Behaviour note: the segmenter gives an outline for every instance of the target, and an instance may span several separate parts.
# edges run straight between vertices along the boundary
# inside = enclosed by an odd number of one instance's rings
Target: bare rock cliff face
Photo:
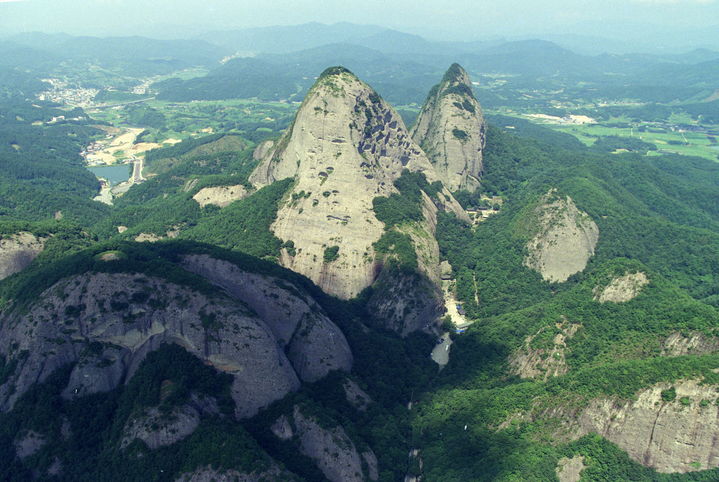
[[[696,332],[691,332],[687,334],[679,332],[675,332],[662,341],[662,356],[669,356],[698,355],[713,353],[719,351],[719,337],[709,336],[702,333]]]
[[[599,229],[595,222],[585,213],[579,210],[570,197],[563,198],[557,195],[555,191],[551,190],[542,199],[533,214],[532,223],[538,226],[537,232],[527,245],[528,254],[524,261],[526,266],[540,273],[545,280],[552,282],[564,282],[573,274],[583,271],[588,261],[594,253],[599,237]]]
[[[717,404],[717,385],[703,385],[697,380],[682,380],[673,384],[661,383],[639,391],[633,400],[619,400],[608,398],[595,399],[585,408],[568,410],[560,408],[554,409],[541,417],[566,420],[562,433],[569,434],[569,439],[577,439],[589,433],[597,433],[624,449],[632,459],[661,473],[682,473],[719,467],[719,440],[716,435],[719,431],[719,408]]]
[[[375,284],[375,289],[369,301],[370,311],[388,328],[405,336],[412,332],[420,330],[433,333],[436,328],[436,322],[445,312],[443,297],[440,287],[440,255],[438,243],[435,237],[438,209],[426,193],[422,192],[423,218],[422,222],[406,223],[397,229],[410,237],[417,256],[418,272],[414,273],[394,270],[382,270]]]
[[[0,351],[16,368],[5,384],[0,387],[0,406],[5,410],[12,408],[15,401],[35,383],[42,381],[56,369],[66,364],[75,363],[65,395],[69,398],[105,391],[114,388],[133,373],[147,354],[165,343],[176,343],[217,369],[233,375],[232,396],[236,404],[235,415],[241,418],[254,415],[259,409],[299,387],[299,381],[289,361],[280,349],[271,331],[264,322],[242,304],[221,298],[210,298],[188,288],[139,274],[86,273],[63,280],[46,290],[26,314],[4,313],[0,333]],[[89,342],[101,342],[104,348],[100,354],[86,349]]]
[[[486,135],[486,124],[479,104],[472,93],[471,82],[467,73],[461,66],[454,64],[449,69],[440,83],[431,91],[412,131],[412,137],[424,150],[434,166],[439,177],[451,191],[464,190],[474,191],[478,187],[483,168],[482,158]]]
[[[25,311],[14,309],[0,314],[0,353],[12,368],[0,390],[0,409],[7,410],[35,383],[44,381],[53,371],[67,364],[75,365],[62,395],[67,399],[112,390],[130,378],[146,355],[166,343],[178,344],[208,364],[234,377],[230,392],[235,402],[235,415],[239,418],[251,417],[261,408],[300,387],[300,379],[314,382],[332,370],[350,370],[352,356],[344,336],[311,298],[286,281],[244,272],[234,265],[207,257],[186,259],[187,269],[207,275],[209,281],[222,286],[230,296],[209,296],[188,287],[142,274],[124,273],[86,273],[61,280],[49,288]],[[160,435],[151,435],[151,443],[162,444]],[[96,341],[102,348],[88,349]]]
[[[5,278],[26,268],[38,255],[43,250],[45,242],[47,238],[38,237],[28,232],[20,232],[13,235],[0,239],[0,280]]]
[[[277,217],[271,228],[277,237],[294,245],[293,250],[286,250],[280,258],[283,265],[310,278],[326,292],[345,299],[354,297],[375,281],[380,268],[372,245],[383,235],[384,225],[374,216],[372,200],[378,196],[388,196],[397,192],[393,184],[405,169],[424,172],[429,182],[439,180],[423,151],[412,140],[400,116],[367,85],[344,68],[331,68],[324,73],[307,95],[291,127],[270,151],[250,177],[250,181],[258,188],[281,179],[294,178],[296,182],[278,211]],[[446,209],[466,216],[449,192],[445,191]],[[339,246],[336,259],[328,259],[325,255],[327,248]]]
[[[280,346],[286,347],[288,356],[301,380],[308,382],[317,381],[333,370],[349,371],[352,367],[353,359],[350,347],[343,333],[327,316],[315,301],[305,294],[300,293],[291,285],[273,278],[243,271],[230,262],[212,258],[206,255],[191,255],[184,258],[183,265],[186,269],[207,279],[214,284],[222,288],[232,297],[244,302],[261,317],[273,332]]]
[[[532,341],[547,328],[540,330],[537,334],[527,337],[523,346],[512,354],[509,359],[510,372],[522,378],[536,378],[546,380],[550,378],[562,375],[568,372],[568,368],[566,360],[567,340],[571,339],[582,326],[578,324],[572,324],[565,320],[561,323],[554,325],[560,332],[554,336],[551,347],[539,348],[532,348]]]
[[[384,270],[378,279],[373,294],[368,303],[368,309],[383,326],[404,336],[416,331],[424,331],[430,333],[435,333],[437,329],[437,321],[445,311],[441,290],[428,278],[419,273],[412,273],[396,270]]]
[[[278,438],[285,440],[296,437],[299,443],[300,452],[314,461],[317,466],[328,480],[332,482],[359,482],[378,479],[377,458],[370,448],[365,452],[360,452],[354,443],[341,426],[330,428],[322,427],[315,418],[304,413],[299,406],[295,406],[290,417],[283,415],[273,426],[273,430]]]

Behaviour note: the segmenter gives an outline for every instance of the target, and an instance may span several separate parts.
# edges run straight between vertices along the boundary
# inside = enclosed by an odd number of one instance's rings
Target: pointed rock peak
[[[266,155],[250,177],[251,183],[258,188],[278,180],[293,178],[294,183],[279,207],[272,231],[287,246],[280,257],[283,265],[310,278],[326,292],[342,298],[352,298],[374,282],[382,268],[381,256],[375,253],[374,245],[386,231],[384,225],[375,215],[373,201],[376,197],[388,197],[399,192],[394,183],[405,170],[424,173],[429,184],[439,180],[430,162],[411,137],[400,116],[370,87],[344,68],[333,67],[323,72],[297,112],[294,123]],[[446,189],[446,204],[462,215],[461,208]]]
[[[412,132],[413,139],[424,149],[443,183],[452,191],[463,190],[474,191],[478,187],[483,168],[482,159],[482,152],[485,145],[485,137],[486,125],[479,104],[473,94],[469,75],[460,65],[455,63],[447,70],[440,83],[433,87],[429,94]]]
[[[471,87],[471,82],[468,73],[459,64],[455,63],[450,66],[450,67],[445,74],[442,80],[442,83],[459,84],[463,84]],[[469,94],[473,96],[470,89]]]
[[[379,94],[344,67],[336,66],[327,69],[322,73],[307,94],[295,117],[293,123],[280,140],[265,155],[262,162],[250,177],[250,182],[257,188],[276,181],[316,170],[324,174],[327,167],[332,171],[341,170],[343,166],[352,171],[362,170],[362,176],[373,176],[368,179],[382,179],[386,174],[393,180],[400,175],[403,169],[426,171],[428,179],[437,180],[434,170],[424,154],[412,140],[401,118],[392,107],[383,100]],[[379,174],[370,171],[381,170]]]

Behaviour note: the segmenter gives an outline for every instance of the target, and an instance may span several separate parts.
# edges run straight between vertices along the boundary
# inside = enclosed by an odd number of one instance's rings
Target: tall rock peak
[[[485,144],[486,125],[479,103],[473,95],[469,75],[461,66],[455,63],[446,72],[441,82],[432,89],[412,131],[412,137],[424,150],[432,163],[439,177],[452,192],[463,189],[474,191],[479,185],[479,180],[483,171],[482,154]]]
[[[430,183],[439,179],[425,154],[412,139],[401,118],[373,89],[343,67],[331,67],[322,74],[308,93],[289,129],[267,154],[250,177],[251,184],[260,187],[281,179],[294,178],[295,182],[283,201],[271,229],[285,244],[281,257],[283,265],[310,278],[327,292],[342,298],[351,298],[373,283],[382,268],[373,246],[384,233],[385,225],[377,219],[373,210],[373,198],[381,196],[386,197],[398,192],[394,184],[405,169],[423,172]],[[461,208],[446,191],[448,209],[461,213]]]
[[[262,186],[318,168],[329,167],[332,173],[340,166],[355,168],[361,165],[362,171],[389,170],[392,178],[398,177],[403,169],[432,171],[431,165],[418,147],[413,143],[401,118],[372,88],[360,80],[346,68],[337,66],[326,69],[319,77],[307,95],[287,133],[279,140],[249,178],[254,186]],[[352,161],[358,155],[364,160],[358,164]],[[428,179],[437,180],[436,174],[427,173]],[[378,174],[373,172],[364,172],[363,177],[368,174]]]

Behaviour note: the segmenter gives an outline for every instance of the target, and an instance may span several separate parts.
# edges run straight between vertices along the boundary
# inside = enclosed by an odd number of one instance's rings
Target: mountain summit
[[[447,188],[454,192],[463,189],[474,191],[478,187],[483,168],[482,154],[485,144],[486,124],[479,104],[472,92],[470,79],[466,71],[459,65],[455,63],[448,69],[441,82],[431,90],[412,131],[412,138],[422,147],[433,164],[437,173]]]
[[[375,281],[382,267],[373,245],[383,234],[386,226],[375,216],[373,199],[399,193],[394,184],[404,171],[422,172],[430,183],[439,180],[425,154],[413,141],[399,115],[374,90],[343,67],[332,67],[324,71],[307,95],[291,127],[267,154],[249,179],[258,188],[282,179],[294,178],[295,182],[287,199],[280,207],[272,229],[275,235],[284,241],[286,247],[281,258],[282,265],[307,276],[329,293],[344,298],[352,298]],[[462,214],[462,210],[446,189],[441,189],[442,203],[446,209]]]

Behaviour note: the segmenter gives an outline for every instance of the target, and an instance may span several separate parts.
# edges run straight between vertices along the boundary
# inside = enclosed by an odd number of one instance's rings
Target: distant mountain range
[[[665,41],[659,42],[646,33],[647,27],[640,25],[614,25],[614,31],[607,31],[608,26],[603,24],[599,30],[596,25],[576,26],[577,33],[546,32],[508,37],[493,37],[480,40],[464,41],[438,41],[415,34],[403,32],[375,25],[360,25],[344,22],[327,25],[313,22],[304,24],[287,26],[276,26],[207,32],[198,36],[202,40],[229,48],[253,53],[287,53],[333,43],[350,43],[372,48],[386,52],[401,53],[431,54],[453,52],[473,52],[504,43],[538,38],[549,41],[569,50],[588,55],[609,54],[648,53],[655,55],[674,55],[699,48],[714,50],[719,49],[719,27],[694,29],[690,30],[682,29],[666,32]]]
[[[482,83],[499,74],[512,77],[503,91],[512,90],[509,96],[515,98],[528,89],[571,89],[578,85],[590,86],[592,98],[629,98],[652,102],[697,100],[709,97],[719,86],[715,83],[719,51],[705,48],[694,49],[683,54],[598,54],[578,53],[558,43],[539,39],[456,42],[437,42],[415,35],[370,25],[309,23],[300,25],[211,32],[194,39],[160,40],[141,37],[75,37],[63,34],[25,33],[0,41],[0,69],[22,69],[41,77],[69,69],[81,73],[90,65],[97,65],[119,78],[144,78],[194,67],[210,69],[209,76],[186,80],[173,79],[156,85],[160,98],[177,101],[257,97],[269,100],[300,100],[317,75],[328,65],[344,65],[365,79],[383,96],[396,105],[420,103],[438,75],[454,62],[459,62]],[[497,92],[484,89],[479,99],[491,106]]]
[[[194,66],[210,66],[217,65],[220,59],[232,52],[224,48],[198,39],[186,40],[160,40],[141,37],[77,37],[64,34],[47,34],[35,32],[16,35],[0,42],[0,66],[19,67],[41,73],[52,69],[63,62],[90,62],[106,68],[121,69],[126,76],[144,76],[171,72]]]
[[[332,43],[316,45],[321,38],[330,38],[336,26],[314,25],[251,30],[251,36],[245,31],[222,34],[223,48],[234,49],[239,56],[218,67],[206,77],[157,85],[161,92],[160,97],[170,100],[219,99],[246,96],[277,100],[291,98],[298,101],[326,65],[343,65],[362,76],[382,95],[395,104],[421,103],[434,78],[452,63],[457,61],[476,74],[512,76],[512,88],[562,88],[589,83],[600,92],[605,89],[607,98],[617,96],[629,85],[676,87],[676,93],[669,100],[690,98],[705,90],[719,87],[712,84],[714,68],[711,64],[719,59],[719,52],[706,49],[696,49],[684,55],[616,54],[587,55],[576,53],[552,42],[536,39],[505,42],[432,42],[421,37],[390,30],[375,32],[371,29],[354,26]],[[630,93],[646,101],[665,101],[668,93],[663,91],[662,98],[651,98],[648,93]],[[360,33],[371,33],[365,37],[353,36]],[[316,38],[307,32],[318,32]],[[236,81],[244,78],[241,87]]]

